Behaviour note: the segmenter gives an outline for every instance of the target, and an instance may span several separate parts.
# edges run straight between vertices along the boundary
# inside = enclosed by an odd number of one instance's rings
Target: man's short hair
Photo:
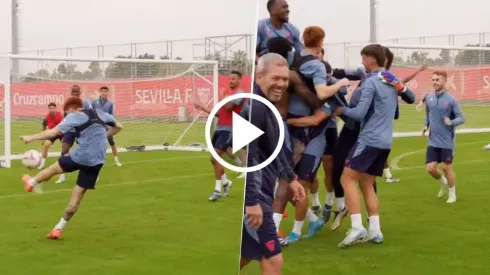
[[[259,58],[258,63],[256,67],[256,72],[259,73],[266,73],[271,65],[281,66],[288,67],[288,63],[286,59],[280,55],[276,53],[268,53]]]
[[[55,107],[56,109],[56,104],[54,102],[50,102],[48,105],[48,109],[50,107]]]
[[[272,8],[276,2],[276,0],[268,0],[267,5],[267,9],[270,14]]]
[[[100,91],[104,90],[109,91],[109,88],[107,86],[104,86],[100,87],[99,91]]]
[[[242,73],[236,70],[232,70],[230,74],[234,74],[238,76],[240,78],[242,78]]]
[[[315,26],[312,26],[308,27],[304,30],[303,35],[304,45],[307,47],[318,47],[320,42],[324,40],[325,36],[325,32],[324,31],[321,27]]]
[[[79,85],[73,85],[71,88],[71,92],[76,91],[81,91],[81,89]]]
[[[447,79],[447,73],[448,72],[444,71],[437,70],[433,72],[433,75],[441,76],[445,79]]]
[[[363,55],[371,57],[375,59],[378,66],[380,67],[384,67],[385,58],[384,47],[378,44],[370,44],[366,46],[361,50],[361,55]]]
[[[388,70],[391,68],[394,59],[394,55],[389,48],[385,47],[383,47],[384,52],[386,60],[386,64],[385,69]]]
[[[273,37],[268,40],[267,44],[267,48],[269,52],[278,54],[287,59],[288,57],[288,53],[292,51],[293,47],[291,42],[286,38],[282,37]]]

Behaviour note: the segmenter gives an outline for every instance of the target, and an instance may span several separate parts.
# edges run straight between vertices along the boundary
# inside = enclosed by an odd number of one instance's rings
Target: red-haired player
[[[63,121],[63,114],[56,110],[57,106],[54,102],[48,103],[48,115],[47,113],[42,122],[42,129],[43,131],[54,128]],[[62,135],[57,136],[46,140],[44,140],[42,144],[43,148],[42,155],[42,159],[38,169],[44,168],[46,159],[47,158],[50,146],[57,140],[61,141]]]

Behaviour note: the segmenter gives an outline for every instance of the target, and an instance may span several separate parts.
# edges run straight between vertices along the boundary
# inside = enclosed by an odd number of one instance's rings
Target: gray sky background
[[[202,38],[206,36],[237,34],[252,34],[255,28],[256,8],[256,1],[228,0],[186,1],[164,0],[144,0],[132,1],[110,0],[19,0],[20,8],[21,50],[29,50],[125,43],[134,42],[148,42],[175,39]],[[10,5],[10,0],[1,0],[0,5],[0,53],[9,51]],[[128,50],[124,49],[120,50],[123,55]],[[89,55],[88,51],[82,55]]]
[[[424,44],[433,45],[449,45],[448,34],[465,34],[484,32],[490,32],[490,17],[488,13],[490,9],[490,0],[469,0],[459,1],[437,0],[378,0],[378,39],[382,41],[387,39],[400,38],[409,38],[414,37],[415,39],[399,40],[400,44],[420,44],[419,36],[447,36],[436,38],[427,38]],[[369,41],[369,0],[344,0],[340,1],[328,0],[289,0],[290,8],[290,22],[296,25],[301,31],[307,26],[316,25],[323,27],[327,35],[325,43],[334,43],[354,41],[356,42]],[[343,45],[332,45],[327,47],[330,59],[335,59],[335,64],[343,63]],[[454,45],[462,46],[468,43],[479,43],[478,35],[454,36]],[[259,18],[269,17],[266,7],[267,0],[259,0],[260,4],[259,11]],[[486,37],[486,42],[490,44],[490,33]]]

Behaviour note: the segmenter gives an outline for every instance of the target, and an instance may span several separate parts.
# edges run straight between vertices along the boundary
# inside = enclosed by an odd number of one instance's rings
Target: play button
[[[264,134],[264,132],[250,123],[239,115],[233,112],[232,122],[233,124],[232,141],[233,139],[232,152],[234,154],[239,150],[247,145],[259,137]]]
[[[261,96],[249,93],[238,93],[225,98],[216,105],[211,111],[206,122],[205,133],[206,144],[213,158],[226,168],[233,171],[246,173],[256,171],[262,169],[274,161],[281,151],[284,142],[285,134],[285,128],[280,114],[276,107],[269,101]],[[224,107],[224,105],[231,101],[244,98],[253,99],[255,104],[264,104],[272,111],[277,121],[279,128],[279,141],[273,153],[263,162],[251,167],[241,167],[230,164],[223,159],[216,151],[213,146],[211,136],[211,128],[215,117],[219,110]],[[257,127],[234,112],[232,118],[232,152],[235,153],[264,134],[262,130]]]

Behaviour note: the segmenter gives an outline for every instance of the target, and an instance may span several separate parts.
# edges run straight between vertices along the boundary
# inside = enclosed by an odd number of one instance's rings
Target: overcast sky
[[[413,37],[485,32],[489,32],[486,38],[487,43],[490,43],[490,0],[469,0],[459,1],[437,0],[378,0],[378,39],[408,38]],[[290,8],[290,22],[294,24],[302,31],[306,26],[314,25],[323,26],[327,35],[325,43],[356,41],[369,41],[369,0],[344,0],[340,1],[328,0],[289,0]],[[455,36],[454,44],[459,46],[469,43],[479,43],[478,35],[467,35],[465,36]],[[328,47],[329,57],[335,59],[335,64],[343,61],[342,45]],[[427,38],[425,44],[448,45],[449,41],[448,36],[438,38]],[[259,17],[263,18],[268,16],[266,8],[267,0],[260,0]],[[420,39],[409,39],[398,42],[405,44],[420,44]]]
[[[208,0],[204,1],[196,0],[187,1],[165,0],[140,0],[136,1],[112,0],[19,0],[20,12],[21,47],[23,51],[28,50],[113,44],[119,44],[133,42],[148,42],[175,39],[202,38],[208,36],[250,34],[254,32],[256,13],[256,2],[239,0]],[[0,0],[0,53],[9,51],[10,5],[10,0]],[[177,56],[188,53],[187,59],[191,58],[192,44],[204,43],[202,40],[173,45],[173,50],[177,52]],[[113,55],[122,54],[129,55],[128,46],[110,47]],[[92,56],[97,53],[94,49],[79,50],[72,55]],[[160,48],[160,54],[164,52],[162,45],[147,46],[148,51]],[[194,50],[204,52],[204,47],[197,46]],[[48,54],[53,55],[65,54],[65,52],[59,51]],[[245,41],[237,46],[245,48]]]

